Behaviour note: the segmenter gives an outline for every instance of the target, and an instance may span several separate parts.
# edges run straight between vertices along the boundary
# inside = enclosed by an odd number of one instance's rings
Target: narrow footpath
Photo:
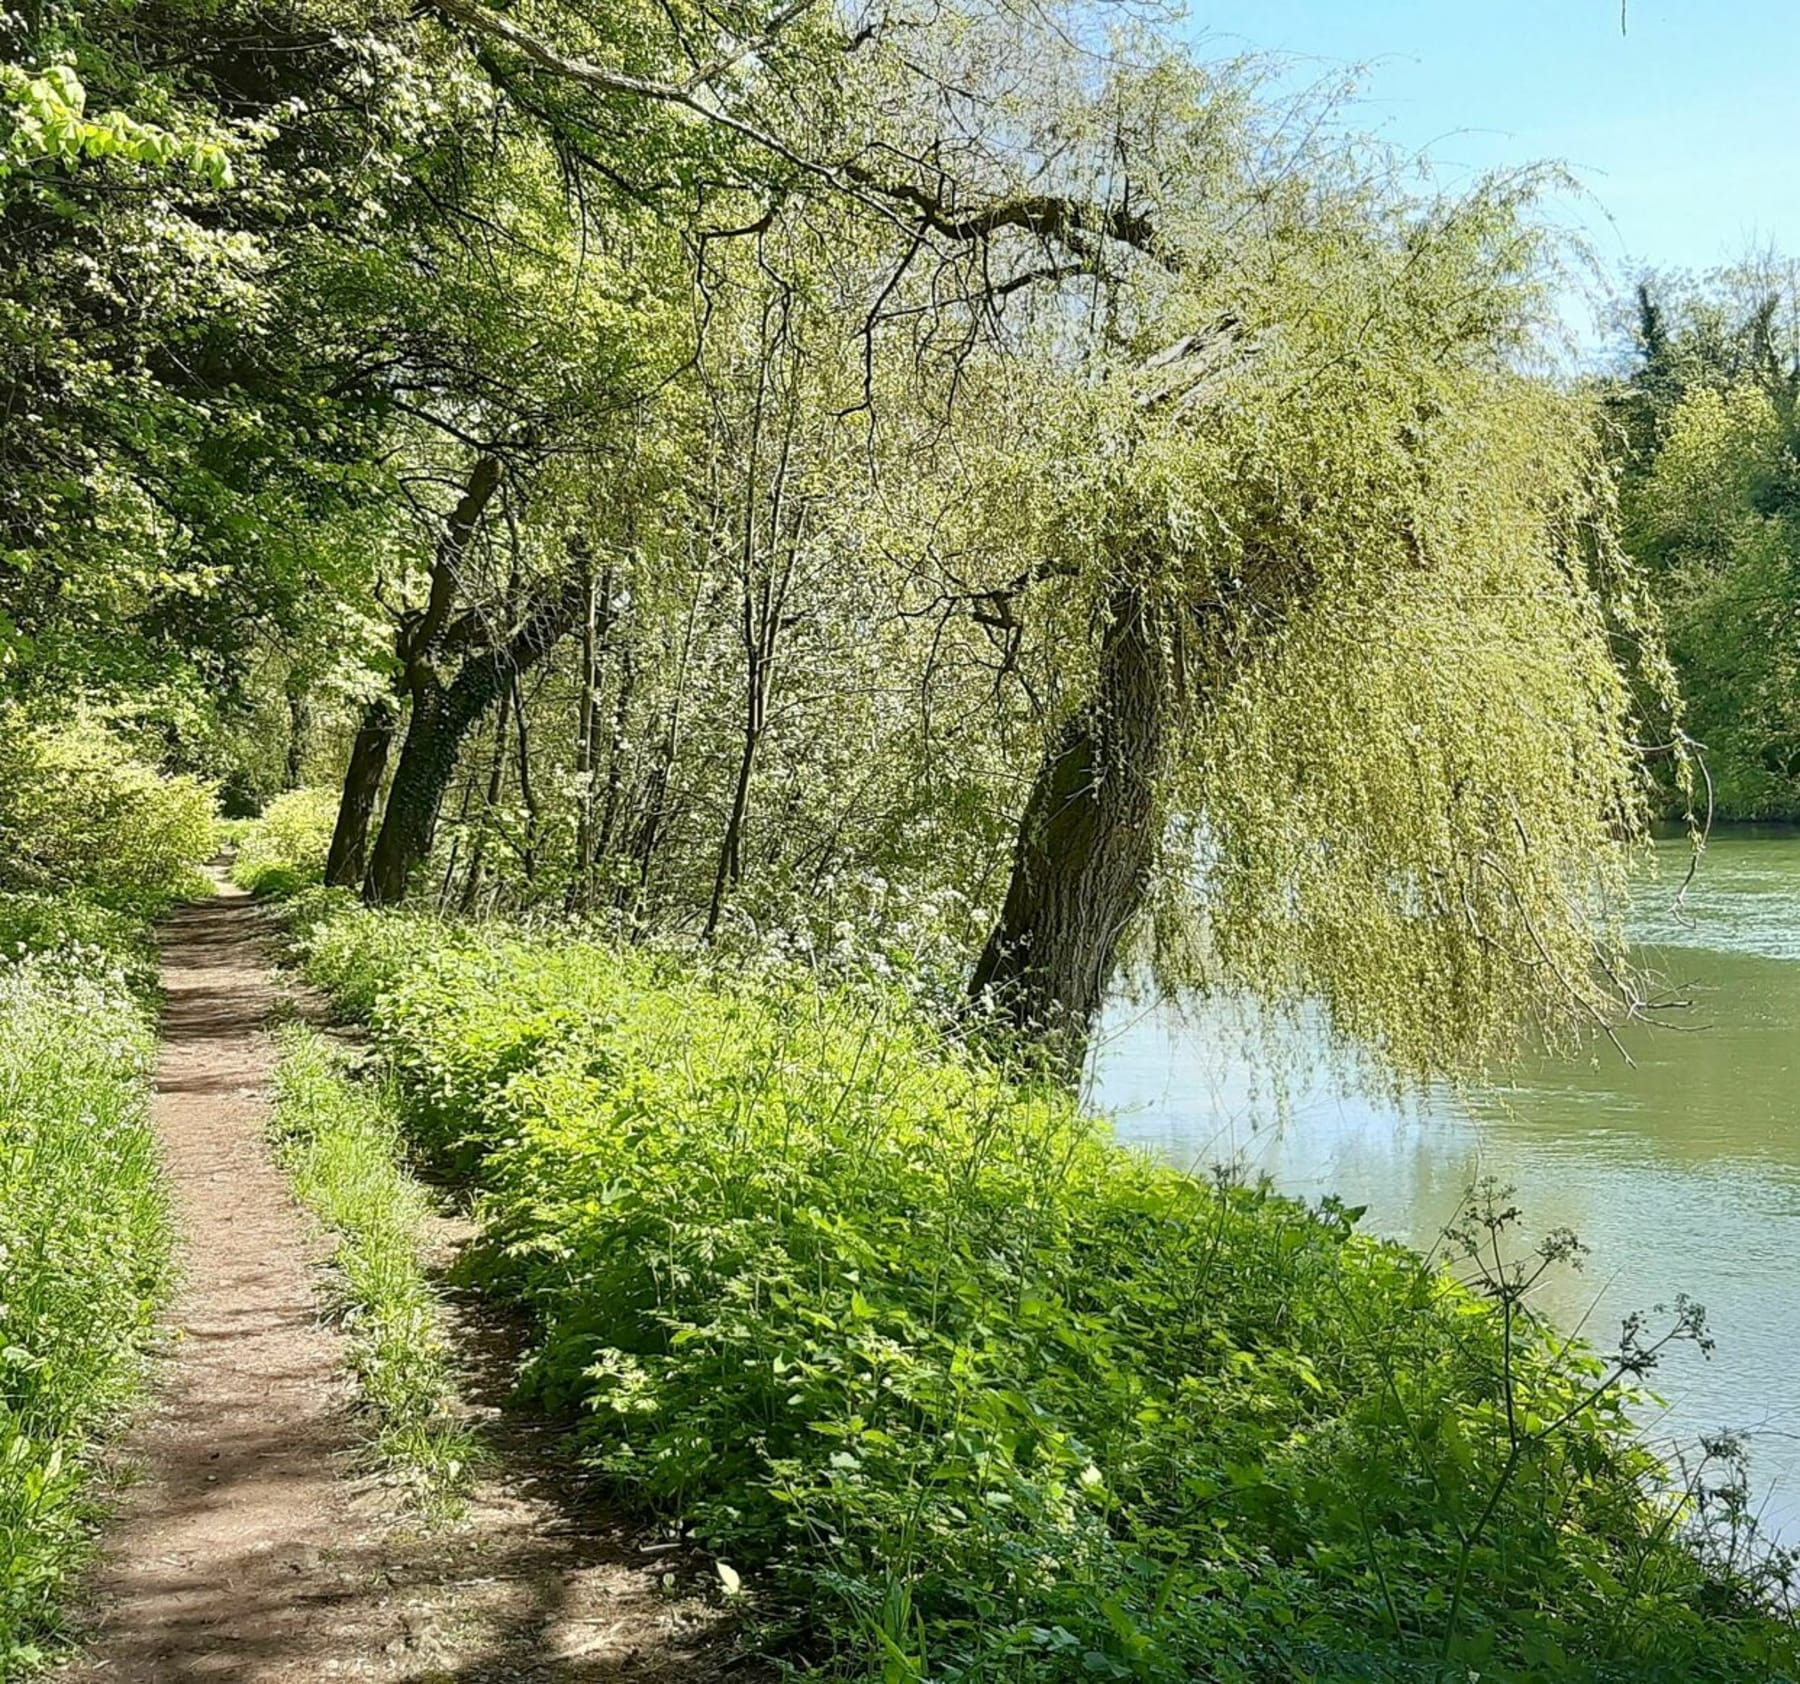
[[[657,1554],[623,1528],[575,1513],[557,1467],[533,1460],[533,1435],[502,1427],[496,1465],[457,1527],[425,1533],[394,1514],[391,1492],[357,1474],[355,1426],[341,1334],[322,1322],[317,1289],[324,1252],[265,1145],[274,1050],[265,1031],[280,998],[255,907],[220,876],[217,899],[177,909],[162,927],[163,1037],[153,1099],[181,1237],[182,1277],[147,1404],[120,1451],[128,1482],[106,1534],[89,1596],[90,1643],[61,1677],[84,1684],[166,1684],[185,1679],[284,1684],[327,1677],[474,1681],[704,1678],[718,1669],[705,1605],[667,1594]],[[492,1345],[475,1325],[462,1326],[469,1346]]]

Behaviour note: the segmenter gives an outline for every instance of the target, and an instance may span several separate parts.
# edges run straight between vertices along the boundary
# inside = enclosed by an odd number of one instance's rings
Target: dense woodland
[[[1576,378],[1555,345],[1562,252],[1540,209],[1557,176],[1521,169],[1449,193],[1357,134],[1353,102],[1270,95],[1259,65],[1197,59],[1172,23],[1125,6],[688,3],[44,3],[0,17],[0,931],[18,947],[9,1046],[66,1045],[102,985],[120,1023],[147,1023],[145,920],[194,887],[218,799],[245,888],[289,904],[305,974],[371,1030],[394,1082],[378,1105],[299,1045],[286,1151],[335,1116],[482,1189],[486,1282],[538,1319],[529,1395],[580,1411],[596,1481],[759,1580],[755,1641],[803,1668],[902,1678],[1788,1678],[1787,1567],[1705,1471],[1672,1498],[1624,1412],[1666,1342],[1705,1339],[1688,1307],[1605,1362],[1549,1337],[1500,1251],[1505,1200],[1471,1206],[1460,1278],[1259,1190],[1196,1183],[1117,1153],[1064,1091],[1113,990],[1195,988],[1319,1006],[1344,1052],[1382,1083],[1467,1073],[1531,1037],[1573,1043],[1643,1009],[1620,918],[1652,822],[1800,815],[1800,289],[1767,258],[1703,280],[1650,276],[1622,305],[1613,367]],[[0,1417],[27,1468],[88,1440],[156,1303],[167,1244],[136,1170],[112,1334],[53,1386],[21,1337],[0,1358]],[[81,1527],[45,1546],[1,1476],[0,1659],[35,1657]],[[77,1150],[87,1082],[141,1135],[142,1035],[29,1098]],[[434,1379],[394,1393],[391,1454],[443,1467]],[[76,1154],[32,1196],[43,1233],[91,1168]]]
[[[1800,395],[1800,279],[1789,262],[1764,255],[1697,282],[1683,277],[1645,279],[1628,309],[1631,354],[1626,374],[1607,391],[1619,425],[1625,541],[1644,569],[1663,609],[1671,658],[1680,670],[1687,731],[1704,746],[1716,812],[1726,817],[1789,820],[1800,816],[1800,742],[1794,708],[1795,611],[1800,600],[1796,516],[1796,400]]]

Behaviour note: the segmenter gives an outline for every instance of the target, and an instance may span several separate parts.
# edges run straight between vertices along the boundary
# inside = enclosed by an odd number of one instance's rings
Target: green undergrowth
[[[1684,1492],[1632,1431],[1627,1404],[1671,1340],[1705,1339],[1699,1312],[1681,1305],[1663,1329],[1634,1325],[1613,1359],[1554,1338],[1527,1308],[1529,1286],[1576,1251],[1562,1234],[1511,1262],[1515,1215],[1491,1194],[1476,1204],[1443,1265],[1361,1234],[1341,1207],[1308,1208],[1258,1187],[1189,1178],[1123,1150],[1061,1094],[1018,1086],[944,1042],[907,1007],[775,978],[708,978],[674,960],[585,942],[352,911],[327,896],[308,902],[301,943],[311,977],[368,1021],[397,1081],[413,1141],[480,1187],[480,1279],[530,1311],[538,1331],[525,1385],[549,1406],[579,1409],[586,1464],[615,1492],[686,1528],[787,1659],[832,1676],[904,1681],[1215,1680],[1757,1681],[1800,1677],[1784,1560],[1756,1549],[1730,1477],[1731,1446],[1713,1444]]]
[[[0,877],[0,889],[80,895],[85,901],[148,921],[177,899],[203,897],[212,891],[199,866],[216,850],[214,792],[194,777],[165,775],[128,742],[92,719],[79,717],[54,724],[33,722],[16,709],[0,708]]]
[[[0,963],[32,956],[58,955],[65,964],[116,977],[119,984],[140,1002],[153,1000],[157,985],[158,958],[150,927],[139,917],[91,901],[73,892],[0,891]]]
[[[119,1424],[140,1376],[140,1357],[167,1285],[171,1251],[170,1219],[148,1107],[158,958],[148,921],[178,899],[211,893],[200,866],[215,847],[212,792],[197,779],[164,776],[132,741],[85,715],[50,722],[0,708],[0,1074],[0,1680],[35,1667],[59,1641],[61,1600],[91,1541],[101,1505],[95,1470],[99,1447]]]
[[[378,1464],[424,1514],[442,1519],[457,1511],[480,1447],[471,1428],[454,1414],[456,1393],[438,1302],[425,1272],[421,1244],[430,1209],[428,1195],[408,1171],[397,1117],[380,1085],[356,1079],[332,1044],[310,1027],[289,1023],[279,1031],[272,1134],[278,1157],[302,1202],[334,1239],[332,1303],[350,1335],[350,1359],[371,1426],[370,1448]]]
[[[139,1356],[166,1284],[170,1253],[169,1217],[148,1115],[148,1081],[154,1043],[145,992],[150,979],[147,934],[134,920],[75,898],[0,894],[0,1679],[29,1670],[58,1639],[60,1597],[86,1552],[97,1515],[93,1447],[116,1425],[139,1377]]]
[[[331,790],[304,788],[275,797],[258,818],[233,823],[229,839],[236,850],[231,873],[234,883],[260,898],[285,899],[321,882],[336,814],[337,796]]]

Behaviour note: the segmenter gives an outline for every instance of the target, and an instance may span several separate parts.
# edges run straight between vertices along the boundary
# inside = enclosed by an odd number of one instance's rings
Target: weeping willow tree
[[[1089,384],[1087,449],[1056,453],[1092,466],[1063,485],[1070,511],[1039,569],[1059,583],[1063,623],[1081,630],[1077,677],[1024,807],[1005,902],[971,981],[976,999],[1011,1023],[1079,1047],[1133,938],[1162,982],[1241,989],[1270,1002],[1321,1001],[1335,1029],[1410,1073],[1462,1066],[1500,1050],[1527,1024],[1554,1032],[1610,1020],[1620,1005],[1624,874],[1647,813],[1626,649],[1653,697],[1670,688],[1610,526],[1611,486],[1587,403],[1528,370],[1540,323],[1543,246],[1530,218],[1530,183],[1497,181],[1453,204],[1309,196],[1225,263],[1161,291]]]

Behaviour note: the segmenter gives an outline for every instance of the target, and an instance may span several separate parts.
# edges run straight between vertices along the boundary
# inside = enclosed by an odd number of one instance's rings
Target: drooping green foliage
[[[145,165],[182,164],[202,172],[216,188],[230,182],[230,167],[224,150],[216,144],[181,137],[117,111],[90,113],[86,90],[70,64],[52,62],[34,73],[16,64],[0,65],[0,119],[5,128],[0,151],[0,192],[5,192],[10,178],[19,177],[10,191],[23,195],[43,184],[32,175],[46,166],[114,158]]]
[[[0,896],[0,1674],[10,1678],[43,1657],[45,1643],[56,1634],[67,1582],[86,1554],[94,1514],[93,1442],[112,1425],[137,1376],[137,1357],[165,1283],[169,1249],[167,1213],[146,1106],[152,1034],[142,999],[131,987],[142,966],[142,927],[125,928],[78,903],[62,914],[47,899]]]
[[[936,1040],[907,1009],[760,978],[710,979],[667,957],[357,913],[312,925],[309,970],[343,999],[372,1004],[374,1033],[401,1081],[415,1138],[482,1186],[479,1279],[529,1310],[538,1333],[528,1386],[580,1413],[588,1463],[612,1487],[693,1529],[801,1658],[835,1676],[899,1679],[1466,1679],[1782,1679],[1800,1663],[1791,1626],[1755,1611],[1773,1585],[1742,1558],[1700,1555],[1680,1534],[1705,1506],[1667,1494],[1624,1409],[1663,1341],[1635,1332],[1613,1364],[1548,1333],[1526,1307],[1527,1281],[1576,1249],[1559,1235],[1519,1271],[1483,1261],[1511,1220],[1491,1199],[1473,1206],[1457,1281],[1414,1254],[1361,1237],[1341,1208],[1312,1211],[1253,1188],[1208,1185],[1119,1151],[1059,1093],[1023,1090]],[[1683,1310],[1668,1336],[1700,1337],[1698,1317]]]
[[[1593,406],[1517,369],[1541,305],[1529,182],[1500,181],[1450,205],[1338,205],[1311,252],[1299,237],[1235,311],[1231,340],[1193,375],[1161,373],[1169,414],[1143,424],[1126,491],[1108,498],[1132,523],[1104,540],[1125,558],[1093,588],[1115,590],[1122,571],[1162,624],[1171,738],[1164,809],[1172,822],[1150,952],[1172,979],[1250,991],[1275,1004],[1320,1000],[1337,1031],[1404,1072],[1466,1067],[1513,1045],[1521,1027],[1575,1034],[1627,1007],[1614,984],[1624,967],[1618,918],[1646,803],[1633,685],[1665,707],[1674,691],[1641,577],[1613,539],[1612,489]]]

